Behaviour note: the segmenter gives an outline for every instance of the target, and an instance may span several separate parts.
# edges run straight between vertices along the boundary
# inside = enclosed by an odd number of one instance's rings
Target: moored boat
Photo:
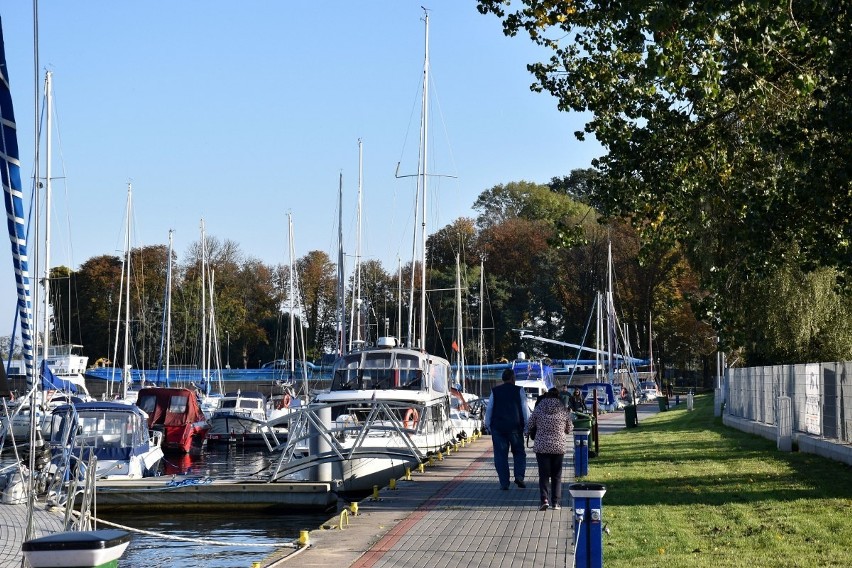
[[[84,464],[92,453],[97,459],[96,475],[98,479],[137,479],[155,474],[163,453],[161,445],[163,433],[155,431],[149,432],[146,415],[137,407],[121,403],[99,401],[59,407],[53,411],[49,437],[52,456],[56,459],[63,459],[68,451]]]
[[[404,470],[447,448],[454,440],[449,386],[450,366],[447,360],[418,350],[397,346],[395,338],[388,337],[377,340],[377,346],[343,356],[335,363],[331,389],[315,396],[311,405],[294,410],[289,416],[289,435],[274,479],[325,463],[331,463],[331,478],[341,482],[340,490],[352,492],[368,490],[377,484],[384,485],[391,477],[403,474]],[[310,443],[315,444],[307,458],[295,457],[294,452]]]
[[[187,388],[147,387],[139,391],[136,405],[147,414],[147,428],[163,433],[162,449],[165,453],[196,454],[201,452],[210,426],[203,413],[195,392]]]
[[[111,529],[89,531],[67,531],[23,542],[22,550],[28,564],[33,568],[61,567],[72,568],[110,568],[118,566],[118,561],[130,543],[131,535],[127,531]]]
[[[217,408],[209,419],[210,429],[207,434],[207,443],[232,443],[246,445],[265,445],[268,431],[267,422],[267,403],[265,395],[259,392],[245,391],[228,392],[222,397]]]

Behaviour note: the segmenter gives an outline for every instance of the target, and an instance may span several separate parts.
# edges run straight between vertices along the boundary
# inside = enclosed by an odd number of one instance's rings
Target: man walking
[[[493,388],[490,395],[485,418],[485,423],[491,433],[494,453],[494,461],[501,489],[508,490],[510,482],[509,476],[508,453],[511,448],[515,481],[519,488],[525,488],[526,456],[524,446],[523,434],[529,415],[524,389],[514,384],[515,376],[513,369],[506,369],[502,376],[502,384]]]

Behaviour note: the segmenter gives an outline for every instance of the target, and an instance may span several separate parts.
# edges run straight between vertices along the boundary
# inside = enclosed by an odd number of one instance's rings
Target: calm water
[[[159,536],[134,533],[130,546],[120,562],[122,568],[181,566],[189,568],[248,568],[274,550],[277,544],[297,538],[301,530],[313,530],[335,515],[334,511],[323,513],[309,513],[247,514],[231,512],[220,514],[171,513],[167,514],[102,514],[103,519],[137,529],[164,534]],[[265,469],[275,460],[265,449],[224,448],[207,449],[202,455],[191,459],[186,455],[177,460],[167,457],[169,462],[164,465],[166,475],[183,473],[206,476],[246,476]],[[235,543],[227,546],[171,540],[170,536]],[[269,546],[245,546],[245,543],[260,544]],[[9,458],[5,454],[0,462],[7,463]]]

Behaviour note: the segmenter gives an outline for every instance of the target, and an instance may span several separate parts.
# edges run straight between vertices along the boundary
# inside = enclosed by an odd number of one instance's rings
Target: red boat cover
[[[180,426],[206,420],[195,394],[191,389],[182,388],[148,387],[140,390],[137,400],[137,405],[148,413],[148,424],[149,428],[159,424],[166,426]],[[151,404],[151,397],[155,398],[155,404]]]

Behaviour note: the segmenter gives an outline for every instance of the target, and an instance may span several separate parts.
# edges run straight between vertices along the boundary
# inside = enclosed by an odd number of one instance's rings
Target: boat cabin
[[[377,348],[348,354],[338,359],[334,366],[331,391],[384,390],[410,390],[415,391],[431,389],[437,392],[446,393],[449,388],[449,365],[435,365],[427,356],[417,351],[405,349],[387,349]],[[428,369],[428,385],[423,382],[424,368]]]

